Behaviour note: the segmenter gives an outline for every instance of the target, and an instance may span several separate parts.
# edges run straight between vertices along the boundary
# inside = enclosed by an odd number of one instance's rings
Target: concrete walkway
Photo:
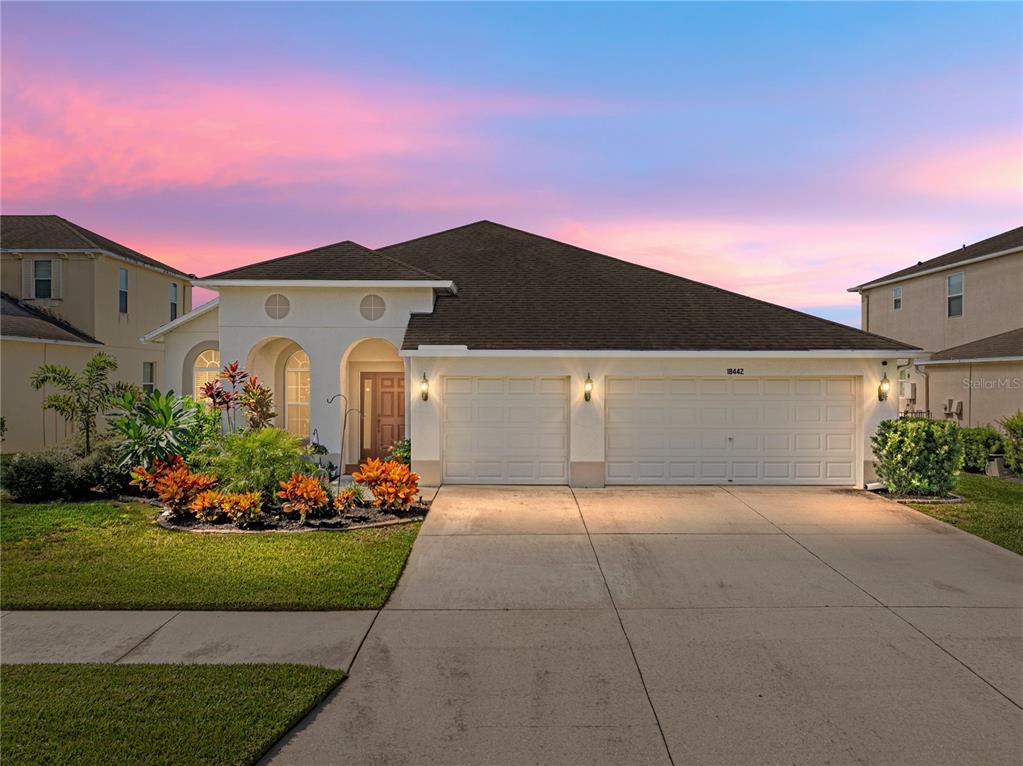
[[[440,491],[394,596],[377,618],[352,664],[351,677],[265,759],[275,764],[379,763],[514,764],[850,763],[918,764],[1019,764],[1023,734],[1023,558],[867,493],[823,489],[689,488],[593,490],[448,487]]]
[[[377,611],[311,612],[168,611],[10,611],[0,616],[0,660],[4,663],[102,662],[117,663],[304,663],[348,670],[375,616]]]

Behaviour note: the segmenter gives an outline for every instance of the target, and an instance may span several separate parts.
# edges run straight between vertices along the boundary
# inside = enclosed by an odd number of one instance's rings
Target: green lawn
[[[1023,555],[1023,484],[994,479],[982,475],[962,473],[955,491],[967,500],[960,504],[910,504],[913,508],[1017,553]]]
[[[153,524],[158,509],[139,503],[102,502],[30,505],[4,502],[0,514],[0,605],[3,609],[64,608],[301,609],[378,608],[385,602],[400,575],[420,524],[344,532],[204,535],[166,530]]]
[[[341,671],[298,665],[5,665],[0,668],[4,702],[0,711],[0,758],[5,766],[24,764],[101,764],[109,766],[128,764],[251,764],[345,677]]]

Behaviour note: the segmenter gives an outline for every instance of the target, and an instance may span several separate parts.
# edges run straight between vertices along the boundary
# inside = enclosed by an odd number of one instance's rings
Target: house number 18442
[[[727,368],[727,375],[744,375],[744,368]]]

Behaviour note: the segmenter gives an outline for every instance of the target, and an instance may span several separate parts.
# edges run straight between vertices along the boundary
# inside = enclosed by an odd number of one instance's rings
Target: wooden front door
[[[360,458],[364,460],[370,457],[382,458],[386,455],[392,444],[405,438],[405,379],[404,372],[363,372],[361,376],[361,410],[364,418]]]

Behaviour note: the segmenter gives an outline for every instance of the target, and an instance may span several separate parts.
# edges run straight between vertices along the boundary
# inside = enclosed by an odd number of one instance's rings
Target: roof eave
[[[98,341],[56,339],[26,336],[6,335],[0,335],[0,340],[6,341],[38,343],[60,345],[76,346],[96,348],[102,347],[104,344]]]
[[[847,288],[847,292],[861,292],[865,290],[905,281],[911,279],[939,272],[953,270],[959,267],[1016,253],[1023,252],[1023,246],[1018,246],[1006,250],[966,259],[949,264],[925,269],[898,277],[884,277],[876,281],[870,282],[854,287]]]
[[[567,349],[470,349],[464,345],[432,345],[420,344],[416,349],[402,349],[399,354],[406,357],[436,357],[459,356],[494,357],[601,357],[606,358],[623,357],[674,358],[778,358],[793,357],[887,359],[906,357],[922,350],[917,348],[852,350],[848,349],[772,350],[733,350],[725,349],[701,350]]]
[[[226,287],[267,287],[296,288],[339,287],[362,288],[428,288],[457,294],[457,287],[453,281],[447,280],[324,280],[254,279],[198,279],[192,281],[192,285],[217,290]]]
[[[63,254],[73,253],[89,255],[98,255],[105,256],[140,267],[182,279],[192,279],[196,275],[187,273],[165,266],[159,266],[124,256],[102,248],[52,248],[0,248],[0,252],[9,253],[13,255],[28,254],[44,254],[48,253]]]
[[[972,364],[993,363],[1023,361],[1023,355],[1012,355],[1010,356],[965,357],[935,360],[931,360],[925,357],[921,358],[915,358],[914,362],[921,366],[951,365],[960,364]]]
[[[167,334],[192,321],[210,312],[219,306],[219,297],[210,301],[140,337],[140,342],[146,343],[159,341]]]

